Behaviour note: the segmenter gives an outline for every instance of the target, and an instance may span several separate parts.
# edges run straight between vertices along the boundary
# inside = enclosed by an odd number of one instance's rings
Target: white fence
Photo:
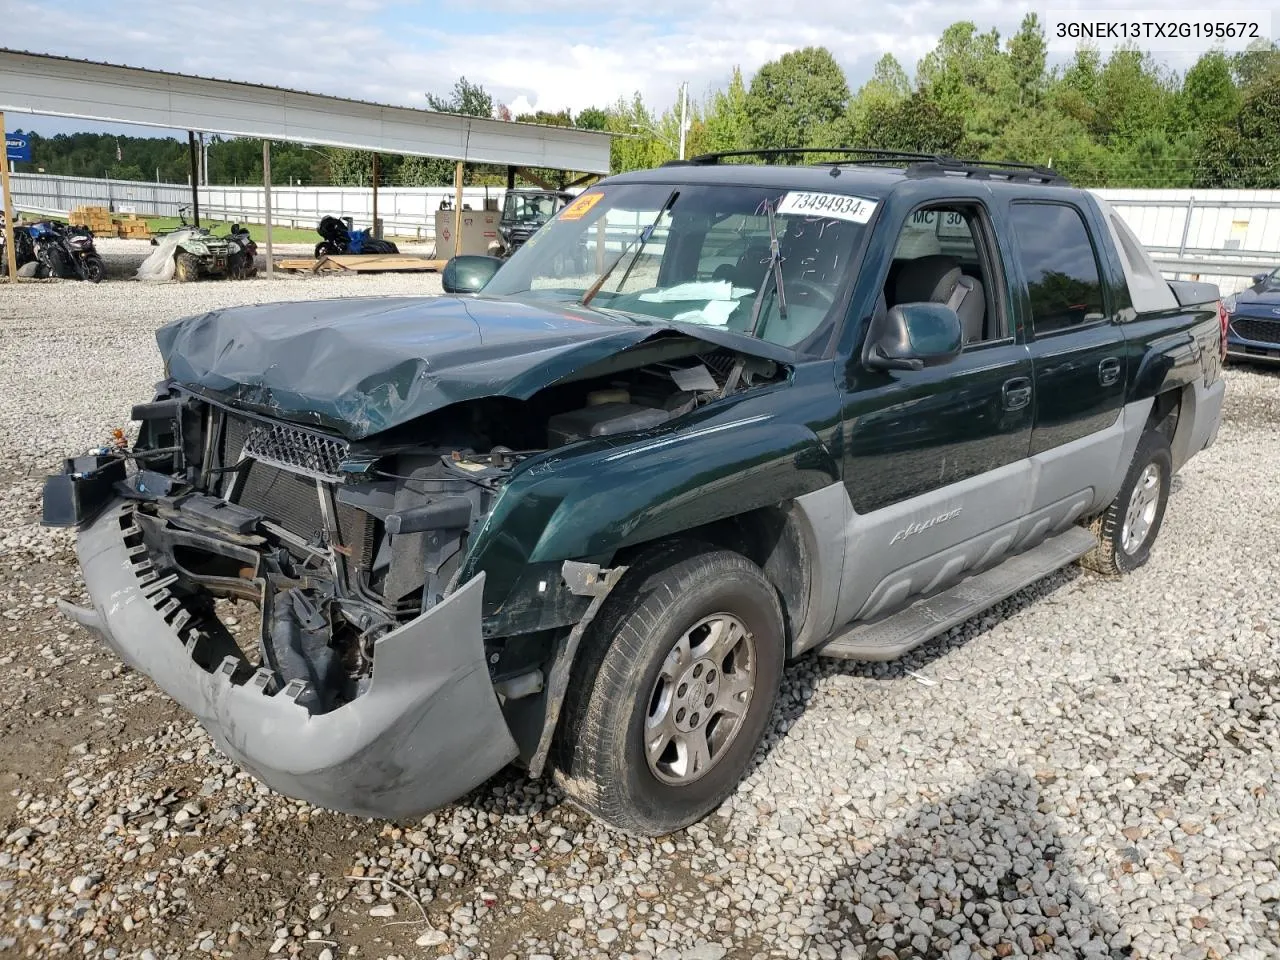
[[[1171,274],[1200,276],[1230,291],[1245,285],[1249,274],[1280,263],[1280,191],[1098,189],[1095,193],[1109,200],[1165,269]],[[18,210],[61,215],[78,205],[107,206],[117,212],[176,217],[180,207],[191,203],[190,188],[185,185],[68,177],[21,173],[11,176]],[[358,228],[372,226],[372,192],[370,188],[347,187],[285,186],[272,188],[273,223],[311,229],[324,214],[353,218]],[[385,234],[434,240],[434,211],[454,194],[451,187],[387,187],[379,189],[379,214]],[[213,219],[262,223],[266,214],[262,187],[216,185],[199,188],[201,213]],[[505,191],[500,188],[464,188],[464,205],[483,210],[486,198],[500,206]]]
[[[11,175],[16,209],[27,212],[64,215],[75,206],[105,206],[118,213],[177,217],[180,208],[192,203],[190,186],[20,173]],[[312,229],[324,215],[353,218],[358,229],[372,226],[372,189],[356,187],[272,186],[271,196],[273,224]],[[378,216],[387,235],[434,239],[434,215],[443,200],[453,201],[453,187],[381,187],[378,192]],[[263,187],[213,185],[199,188],[201,218],[259,223],[266,222]],[[501,188],[465,187],[463,204],[477,210],[483,209],[486,199],[500,207],[505,190]]]
[[[1237,291],[1247,285],[1251,274],[1280,266],[1280,190],[1150,190],[1100,189],[1092,191],[1112,204],[1165,272],[1179,276],[1191,276],[1218,284],[1224,293]]]

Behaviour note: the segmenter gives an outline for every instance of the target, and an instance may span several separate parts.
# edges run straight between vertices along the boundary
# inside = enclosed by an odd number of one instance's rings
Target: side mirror
[[[1251,279],[1254,284],[1261,284],[1270,278],[1270,273],[1264,272],[1253,275]]]
[[[446,263],[441,276],[442,286],[444,293],[478,293],[490,281],[504,261],[499,258],[481,255],[460,255],[452,258]]]
[[[917,370],[946,363],[958,356],[962,346],[962,328],[957,312],[944,304],[928,302],[895,305],[872,322],[863,354],[864,365],[872,369]]]

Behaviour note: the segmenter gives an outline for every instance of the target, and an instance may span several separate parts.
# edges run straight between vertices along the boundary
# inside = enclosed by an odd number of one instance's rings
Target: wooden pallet
[[[318,259],[305,258],[283,259],[276,262],[275,266],[281,270],[304,271],[318,273],[439,272],[447,261],[427,259],[423,257],[404,254],[390,255],[351,255],[325,256]]]

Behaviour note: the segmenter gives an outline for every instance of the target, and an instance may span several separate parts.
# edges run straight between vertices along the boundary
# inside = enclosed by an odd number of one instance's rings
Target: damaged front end
[[[68,615],[103,634],[112,648],[198,717],[222,749],[274,789],[333,809],[376,817],[416,816],[459,797],[519,756],[537,773],[545,758],[577,640],[607,592],[582,579],[600,573],[590,562],[525,569],[487,592],[484,569],[461,576],[469,552],[515,473],[528,468],[553,469],[561,448],[664,427],[700,406],[786,375],[779,365],[681,338],[644,345],[631,359],[564,379],[523,400],[490,396],[447,406],[370,438],[357,438],[252,412],[170,380],[131,414],[141,427],[132,447],[123,440],[71,461],[45,484],[44,523],[79,528],[77,549],[93,607],[63,606]],[[227,601],[248,601],[258,613],[229,628]],[[538,536],[535,530],[489,531],[496,539]]]
[[[485,516],[495,495],[493,483],[515,460],[498,455],[475,460],[463,452],[424,449],[392,457],[396,475],[370,472],[386,458],[359,457],[343,439],[225,409],[170,385],[155,402],[133,408],[142,430],[134,447],[112,446],[73,460],[45,485],[44,523],[81,528],[77,549],[94,608],[63,607],[70,616],[102,633],[112,647],[198,717],[223,749],[274,788],[332,808],[365,815],[402,816],[439,806],[478,785],[517,755],[487,668],[482,628],[483,574],[448,592],[468,535]],[[250,600],[259,611],[257,637],[240,641],[217,614],[221,599]]]

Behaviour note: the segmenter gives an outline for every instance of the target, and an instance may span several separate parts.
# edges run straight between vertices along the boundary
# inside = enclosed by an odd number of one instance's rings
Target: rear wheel
[[[1128,573],[1146,563],[1162,523],[1167,504],[1172,474],[1172,462],[1169,438],[1162,432],[1150,429],[1140,440],[1124,482],[1118,494],[1104,513],[1094,520],[1092,527],[1100,544],[1080,561],[1083,566],[1096,572],[1113,576]]]
[[[757,566],[737,553],[672,547],[654,552],[633,566],[588,631],[569,691],[559,738],[559,780],[572,800],[612,826],[635,834],[658,836],[686,827],[718,807],[741,780],[770,720],[784,661],[784,626],[775,590]]]
[[[199,271],[198,260],[194,255],[186,252],[179,252],[175,258],[175,267],[174,278],[180,282],[189,282],[197,279]]]

